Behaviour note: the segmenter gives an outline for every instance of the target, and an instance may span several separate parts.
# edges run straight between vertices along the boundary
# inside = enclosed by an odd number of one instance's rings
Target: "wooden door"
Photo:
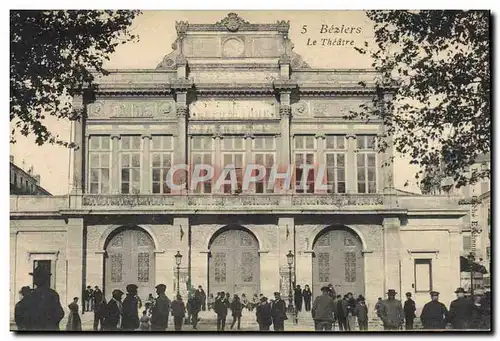
[[[313,261],[313,296],[320,295],[322,286],[333,285],[337,294],[343,295],[352,292],[355,296],[364,295],[364,261],[362,253],[362,244],[358,237],[350,231],[346,230],[329,230],[319,236],[313,247],[314,254]]]
[[[240,295],[244,292],[249,298],[255,293],[259,293],[260,289],[260,262],[258,250],[259,249],[258,242],[252,234],[245,230],[234,230],[228,230],[218,235],[212,242],[210,247],[211,255],[209,259],[209,293],[215,293],[222,291]]]
[[[126,285],[135,283],[138,287],[138,292],[139,296],[142,300],[146,299],[149,293],[154,293],[155,289],[154,243],[151,237],[145,231],[137,229],[127,229],[116,234],[109,242],[107,248],[107,255],[105,267],[106,275],[106,281],[105,294],[107,299],[110,299],[114,289],[119,289],[126,293]]]

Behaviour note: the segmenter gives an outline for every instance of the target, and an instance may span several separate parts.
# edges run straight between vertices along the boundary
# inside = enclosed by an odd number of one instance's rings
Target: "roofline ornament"
[[[231,32],[236,32],[241,26],[250,25],[250,23],[249,22],[244,20],[240,17],[239,17],[237,13],[232,12],[228,14],[225,18],[215,24],[219,26],[224,26],[228,30]]]

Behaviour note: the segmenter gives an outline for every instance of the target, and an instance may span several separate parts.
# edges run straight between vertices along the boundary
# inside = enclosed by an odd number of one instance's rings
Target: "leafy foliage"
[[[24,136],[33,135],[37,144],[52,143],[69,146],[69,143],[52,134],[44,123],[46,116],[51,115],[60,119],[79,120],[82,114],[81,109],[72,106],[72,98],[81,94],[86,87],[91,87],[95,74],[108,74],[103,68],[103,64],[115,50],[118,45],[137,39],[129,30],[132,20],[141,12],[124,10],[114,11],[81,10],[73,11],[10,11],[10,119],[12,128],[11,143],[15,143],[15,136],[18,131]]]
[[[380,139],[379,146],[381,153],[392,145],[396,151],[411,158],[410,164],[419,165],[421,169],[415,176],[423,187],[435,187],[436,170],[442,170],[442,176],[453,178],[457,188],[490,176],[490,170],[485,168],[472,172],[468,171],[479,155],[490,152],[491,121],[490,106],[490,13],[486,11],[399,11],[368,11],[367,15],[374,23],[375,46],[369,47],[368,43],[355,49],[362,54],[368,53],[373,59],[373,66],[380,75],[376,82],[378,96],[370,106],[366,105],[346,116],[350,119],[375,117],[382,120],[386,128]]]

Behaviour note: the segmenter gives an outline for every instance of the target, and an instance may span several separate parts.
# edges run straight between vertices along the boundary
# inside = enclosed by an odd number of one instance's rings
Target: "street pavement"
[[[293,319],[289,315],[289,319],[285,323],[285,332],[310,332],[314,331],[314,322],[309,312],[299,313],[297,324],[293,323]],[[198,324],[198,329],[196,330],[190,325],[183,325],[183,332],[217,331],[217,323],[216,314],[212,311],[202,311],[199,315],[200,320]],[[240,331],[245,332],[254,331],[258,331],[258,325],[255,318],[255,312],[249,312],[248,310],[244,310],[241,322],[241,327]],[[82,331],[92,331],[94,314],[91,312],[87,312],[81,315],[82,323]],[[374,318],[369,321],[369,331],[382,331],[383,327],[378,319]],[[226,320],[225,332],[238,332],[236,329],[236,324],[233,330],[229,329],[232,322],[232,316],[229,315]],[[67,323],[67,314],[60,324],[61,331],[64,331]],[[173,331],[173,317],[169,316],[169,326],[167,331]],[[15,324],[11,321],[11,330],[16,330]]]

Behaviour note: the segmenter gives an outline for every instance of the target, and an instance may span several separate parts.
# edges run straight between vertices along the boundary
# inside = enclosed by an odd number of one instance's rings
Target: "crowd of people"
[[[82,296],[83,302],[82,313],[93,311],[94,315],[93,331],[167,331],[170,314],[173,318],[175,331],[181,331],[184,325],[190,325],[196,331],[199,320],[199,312],[206,310],[215,312],[217,320],[217,331],[225,331],[227,317],[232,316],[230,328],[240,330],[243,310],[254,313],[260,331],[277,331],[284,331],[289,307],[277,291],[270,300],[262,294],[254,294],[250,300],[245,294],[238,295],[225,292],[218,292],[215,297],[211,293],[208,297],[200,285],[197,290],[189,290],[186,304],[179,293],[172,302],[166,295],[166,285],[160,284],[156,286],[156,298],[151,293],[143,304],[138,295],[136,284],[128,284],[126,288],[126,295],[119,289],[112,290],[112,297],[108,302],[97,285],[93,289],[88,285]],[[344,295],[338,295],[331,284],[320,289],[322,294],[316,297],[311,305],[312,292],[307,284],[303,289],[298,285],[293,288],[294,315],[300,313],[303,307],[305,311],[311,313],[317,331],[338,331],[368,330],[369,310],[364,297],[360,294],[356,299],[351,292]],[[439,292],[430,291],[431,301],[425,304],[420,314],[420,319],[424,329],[445,329],[448,325],[453,329],[470,329],[489,330],[491,326],[491,299],[488,291],[484,296],[475,295],[466,297],[464,288],[458,288],[455,292],[458,298],[451,302],[449,309],[439,301]],[[49,331],[59,330],[59,325],[65,314],[60,302],[59,295],[49,286],[51,274],[44,268],[36,267],[32,274],[35,289],[25,286],[20,291],[21,298],[15,308],[15,320],[18,330]],[[395,298],[397,292],[391,289],[387,293],[387,299],[379,298],[374,310],[386,330],[412,330],[416,316],[416,305],[408,291],[404,304]],[[82,331],[82,324],[79,312],[79,297],[74,297],[72,302],[68,305],[69,313],[66,325],[66,331]]]

